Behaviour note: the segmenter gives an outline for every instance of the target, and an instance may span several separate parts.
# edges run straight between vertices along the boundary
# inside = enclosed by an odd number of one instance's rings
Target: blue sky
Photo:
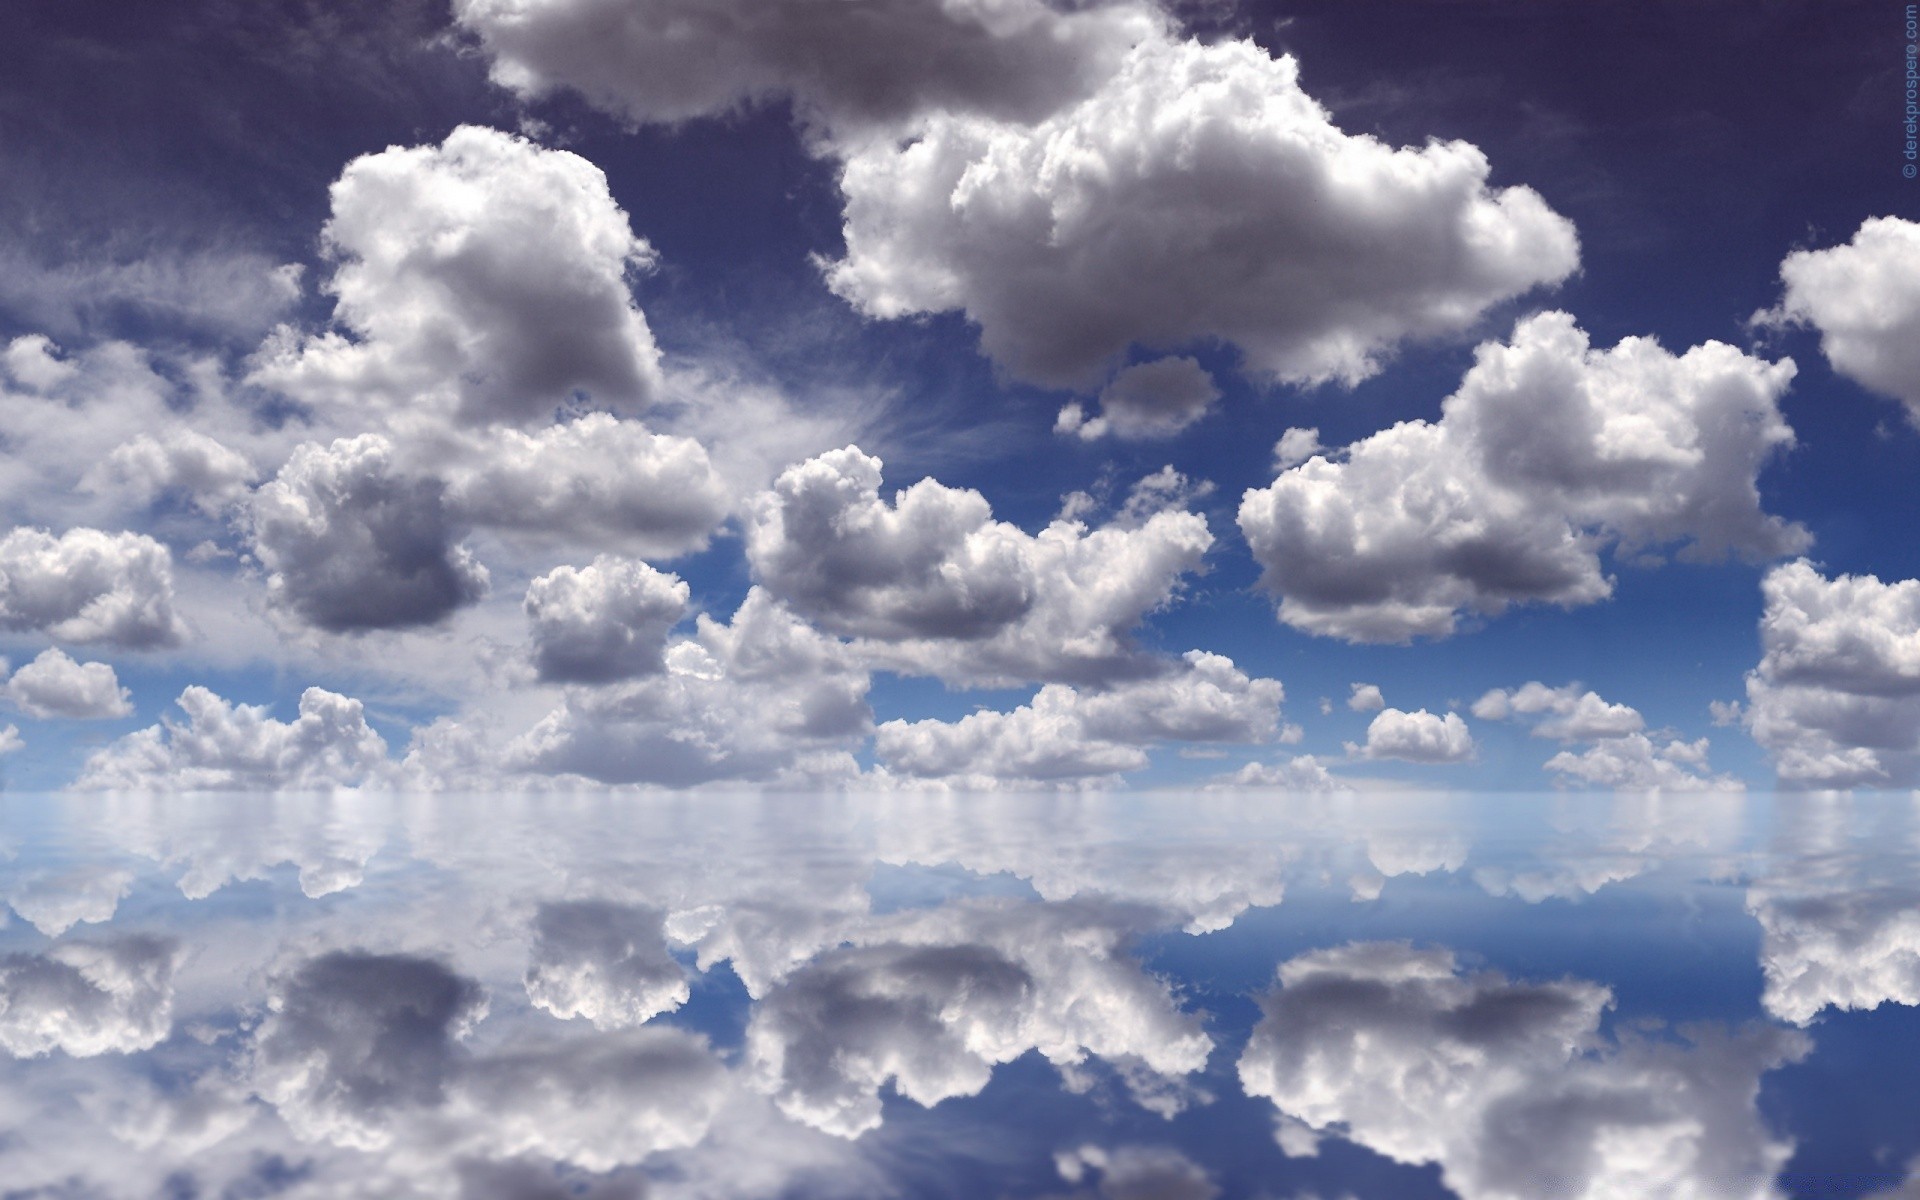
[[[1151,4],[499,0],[391,5],[34,3],[16,5],[0,60],[0,339],[5,341],[0,600],[10,786],[167,788],[1250,786],[1908,787],[1920,780],[1920,493],[1912,467],[1920,387],[1920,184],[1903,177],[1905,21],[1899,4]]]

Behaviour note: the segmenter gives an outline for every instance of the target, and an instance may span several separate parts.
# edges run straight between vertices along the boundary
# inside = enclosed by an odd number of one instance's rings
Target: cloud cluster
[[[76,1057],[130,1053],[150,1048],[166,1038],[172,1025],[173,975],[179,955],[174,942],[151,936],[130,936],[102,942],[62,942],[41,953],[0,954],[0,1048],[16,1057],[34,1057],[57,1051]]]
[[[1802,559],[1773,569],[1761,582],[1765,605],[1760,625],[1762,660],[1746,679],[1748,700],[1744,718],[1755,739],[1771,752],[1783,783],[1809,787],[1908,786],[1920,779],[1920,580],[1885,582],[1871,575],[1828,577]]]
[[[1563,749],[1544,764],[1546,770],[1594,785],[1632,791],[1740,790],[1741,783],[1728,775],[1708,776],[1707,738],[1686,741],[1668,729],[1647,735],[1643,716],[1630,706],[1609,702],[1577,682],[1553,689],[1538,681],[1531,681],[1516,689],[1491,689],[1472,705],[1473,715],[1484,720],[1534,719],[1531,735],[1571,743],[1592,743],[1584,750]]]
[[[362,702],[313,686],[300,697],[298,718],[289,723],[270,718],[267,707],[230,703],[203,686],[187,686],[176,702],[188,717],[185,724],[164,716],[159,724],[131,733],[90,756],[73,786],[80,790],[179,791],[218,790],[307,791],[359,786],[380,781],[390,766],[384,741],[366,722]]]
[[[1628,1196],[1755,1197],[1775,1195],[1771,1182],[1793,1148],[1768,1132],[1754,1106],[1760,1074],[1811,1049],[1804,1037],[1761,1026],[1731,1034],[1696,1028],[1689,1044],[1628,1037],[1610,1043],[1599,1036],[1601,1013],[1612,1001],[1607,988],[1576,979],[1525,984],[1494,971],[1464,972],[1451,952],[1396,943],[1356,943],[1302,955],[1279,965],[1279,988],[1268,996],[1238,1068],[1246,1092],[1268,1098],[1300,1129],[1296,1145],[1335,1133],[1403,1163],[1438,1163],[1443,1181],[1465,1200],[1504,1200],[1541,1195],[1597,1200]]]
[[[50,648],[16,671],[5,684],[4,697],[24,713],[35,718],[110,719],[131,714],[130,691],[121,686],[112,665],[99,662],[80,663],[56,648]]]
[[[1006,712],[984,709],[957,720],[888,721],[876,729],[875,755],[893,778],[940,781],[963,787],[1046,786],[1108,778],[1147,765],[1147,746],[1165,741],[1257,743],[1275,736],[1284,692],[1278,680],[1248,677],[1223,656],[1190,650],[1183,665],[1154,678],[1122,682],[1101,691],[1048,684],[1027,704]]]
[[[949,0],[937,5],[905,0],[455,0],[455,19],[482,39],[495,81],[529,97],[570,88],[597,106],[637,122],[671,122],[723,114],[757,102],[788,101],[820,131],[846,138],[895,126],[925,109],[971,111],[1018,120],[1042,115],[1100,82],[1132,43],[1163,28],[1151,5],[1107,2],[1061,7],[1038,0]]]
[[[1247,491],[1238,518],[1284,623],[1310,632],[1360,642],[1397,642],[1452,634],[1463,613],[1496,614],[1518,602],[1588,605],[1612,594],[1598,552],[1610,543],[1629,556],[1680,543],[1682,557],[1763,559],[1802,549],[1811,541],[1804,529],[1762,511],[1755,477],[1775,453],[1794,439],[1777,406],[1795,371],[1790,361],[1768,364],[1715,341],[1673,356],[1649,338],[1626,338],[1611,350],[1595,350],[1566,313],[1549,312],[1523,320],[1506,343],[1486,342],[1438,422],[1408,421],[1287,469],[1269,487]]]
[[[332,212],[322,239],[335,268],[325,287],[336,298],[335,319],[346,331],[304,337],[286,328],[258,356],[252,379],[328,411],[427,410],[465,424],[545,422],[584,394],[596,408],[648,403],[659,386],[658,348],[628,288],[629,272],[652,264],[652,248],[633,233],[599,169],[582,158],[491,129],[463,125],[437,146],[394,147],[350,161],[331,188]]]
[[[828,267],[829,285],[867,315],[885,318],[962,309],[980,328],[985,351],[1020,377],[1049,385],[1085,388],[1134,345],[1166,350],[1213,340],[1232,343],[1253,372],[1295,382],[1362,379],[1401,339],[1458,333],[1494,303],[1566,277],[1578,263],[1573,228],[1529,188],[1490,189],[1485,155],[1465,142],[1397,150],[1368,135],[1347,135],[1299,86],[1297,64],[1246,41],[1199,42],[1153,37],[1138,42],[1111,76],[1078,102],[1031,124],[954,111],[928,115],[910,140],[874,140],[847,153],[843,170],[846,256]]]
[[[1762,324],[1807,324],[1819,330],[1823,353],[1836,370],[1872,390],[1905,402],[1913,419],[1920,423],[1920,281],[1920,223],[1889,216],[1865,220],[1848,243],[1821,250],[1797,250],[1780,263],[1783,297],[1777,306],[1756,315],[1755,321]]]
[[[16,528],[0,538],[0,630],[40,632],[63,642],[106,644],[134,650],[178,645],[186,638],[186,624],[176,611],[171,555],[165,546],[144,534],[75,528],[57,536],[40,529]]]
[[[1152,670],[1152,663],[1130,644],[1129,633],[1147,614],[1172,599],[1184,574],[1195,569],[1213,540],[1201,515],[1172,508],[1091,530],[1062,518],[1035,536],[993,518],[987,501],[977,492],[924,479],[886,501],[880,494],[882,461],[851,446],[804,461],[784,471],[755,505],[747,527],[746,551],[757,580],[796,612],[828,631],[860,639],[864,654],[891,668],[963,682],[1012,684],[1037,680],[1094,681]]]
[[[545,682],[602,683],[661,673],[666,669],[665,642],[669,632],[685,615],[689,594],[688,584],[643,562],[600,556],[585,568],[559,567],[533,580],[522,603],[530,623],[533,660],[538,677]]]

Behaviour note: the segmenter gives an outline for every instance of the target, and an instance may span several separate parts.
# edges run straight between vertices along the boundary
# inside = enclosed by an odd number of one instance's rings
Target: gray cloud
[[[179,949],[171,940],[147,936],[130,936],[102,942],[62,942],[41,953],[0,954],[0,1047],[15,1057],[35,1057],[58,1050],[75,1058],[145,1050],[165,1039],[171,1027],[174,973]]]
[[[110,644],[137,650],[177,645],[186,637],[186,626],[176,611],[171,556],[166,547],[144,534],[77,528],[57,536],[43,530],[18,527],[0,538],[0,627],[12,631],[37,631],[66,642]]]
[[[559,567],[535,579],[528,588],[523,605],[531,625],[534,664],[540,679],[550,682],[601,683],[661,673],[666,669],[664,640],[685,613],[689,594],[687,584],[642,562],[601,556],[586,568]]]
[[[585,1018],[601,1030],[638,1026],[685,1003],[691,994],[685,973],[665,947],[662,911],[604,901],[574,901],[541,904],[534,917],[534,937],[524,982],[529,999],[536,1006],[562,1019]]]

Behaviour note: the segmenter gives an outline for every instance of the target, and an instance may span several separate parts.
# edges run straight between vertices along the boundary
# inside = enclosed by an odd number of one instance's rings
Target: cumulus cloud
[[[603,1030],[636,1026],[686,1003],[691,993],[683,970],[667,950],[663,930],[664,914],[657,910],[603,901],[542,903],[535,916],[529,966],[523,980],[531,1003],[561,1019],[584,1018]]]
[[[449,446],[431,445],[429,454],[451,450],[454,456],[439,472],[447,481],[447,505],[467,523],[507,533],[600,546],[640,555],[674,555],[704,547],[728,509],[729,493],[701,444],[693,439],[653,432],[637,421],[618,419],[608,413],[590,413],[531,434],[512,428],[495,428],[471,434]]]
[[[728,625],[699,615],[694,635],[668,645],[665,672],[611,686],[572,689],[559,707],[507,747],[498,765],[509,770],[580,775],[604,783],[645,783],[683,786],[723,779],[767,781],[792,775],[849,774],[854,769],[845,747],[869,731],[868,675],[844,645],[824,636],[789,613],[763,589],[754,588]]]
[[[1355,682],[1350,685],[1350,695],[1347,701],[1347,706],[1351,711],[1358,712],[1379,711],[1385,707],[1383,695],[1380,688],[1376,685]]]
[[[304,337],[285,328],[260,352],[251,379],[324,409],[430,410],[466,424],[546,422],[585,393],[596,408],[648,403],[659,386],[658,349],[628,287],[628,274],[653,262],[652,248],[633,233],[599,169],[581,157],[491,129],[462,126],[437,146],[393,147],[349,162],[331,189],[332,215],[323,230],[323,245],[336,266],[325,286],[336,300],[335,321],[345,330]]]
[[[366,724],[362,702],[314,686],[301,695],[298,718],[289,723],[270,718],[267,707],[231,703],[197,684],[184,689],[177,702],[187,717],[185,724],[164,716],[159,724],[131,733],[90,756],[73,787],[82,790],[184,791],[209,790],[327,790],[376,782],[389,765],[384,740]]]
[[[1064,407],[1055,426],[1058,432],[1074,434],[1086,441],[1111,433],[1129,441],[1169,437],[1200,419],[1220,395],[1210,374],[1191,357],[1171,357],[1134,365],[1120,370],[1100,393],[1101,415],[1089,418],[1080,403]]]
[[[636,122],[672,122],[726,113],[756,102],[789,100],[806,120],[843,138],[896,125],[927,109],[971,111],[1018,120],[1040,116],[1097,84],[1136,40],[1161,29],[1163,20],[1146,4],[1098,3],[1065,9],[1038,0],[952,0],[933,7],[915,0],[871,0],[858,4],[816,0],[456,0],[455,19],[482,39],[495,81],[529,97],[568,87],[595,105]]]
[[[134,876],[128,870],[85,866],[62,871],[30,871],[13,880],[5,897],[14,912],[49,938],[59,937],[78,923],[105,923],[111,919],[119,904],[131,890]]]
[[[42,632],[58,640],[76,643],[103,643],[137,650],[177,645],[186,637],[186,626],[176,610],[171,555],[165,546],[144,534],[77,528],[57,536],[40,529],[17,528],[0,538],[0,630]]]
[[[1465,1200],[1551,1195],[1592,1200],[1628,1196],[1754,1197],[1775,1195],[1772,1181],[1793,1147],[1769,1133],[1755,1108],[1760,1073],[1805,1054],[1811,1043],[1779,1028],[1755,1027],[1730,1034],[1705,1027],[1690,1032],[1690,1044],[1626,1036],[1613,1043],[1599,1037],[1601,1013],[1613,1001],[1607,988],[1576,979],[1526,984],[1493,971],[1464,972],[1450,951],[1390,943],[1356,944],[1311,952],[1283,963],[1238,1068],[1246,1092],[1268,1098],[1308,1135],[1335,1133],[1402,1163],[1438,1163],[1443,1181]]]
[[[532,630],[533,658],[538,677],[546,682],[603,683],[665,671],[665,641],[670,630],[685,615],[689,594],[688,584],[643,562],[601,556],[585,568],[559,567],[533,580],[523,602]]]
[[[1148,613],[1171,600],[1183,575],[1197,567],[1212,540],[1202,515],[1170,508],[1130,516],[1096,530],[1062,518],[1035,536],[993,518],[987,501],[978,493],[925,479],[885,500],[880,496],[881,461],[850,446],[790,467],[755,505],[746,531],[747,556],[758,580],[798,613],[831,632],[862,639],[862,650],[891,668],[966,682],[1085,681],[1146,672],[1152,666],[1130,643],[1128,634]]]
[[[1815,787],[1906,786],[1920,780],[1920,580],[1885,582],[1871,575],[1828,577],[1803,559],[1774,569],[1761,581],[1765,606],[1760,625],[1762,659],[1746,680],[1748,700],[1743,718],[1756,740],[1770,751],[1783,783]]]
[[[80,663],[56,648],[50,648],[14,673],[5,686],[5,697],[23,712],[37,718],[60,717],[80,719],[109,719],[131,714],[130,692],[121,686],[111,665],[99,662]]]
[[[1620,790],[1741,790],[1741,783],[1728,775],[1707,776],[1708,739],[1686,741],[1670,730],[1646,734],[1643,715],[1628,705],[1611,703],[1577,682],[1553,689],[1536,680],[1515,689],[1491,689],[1478,699],[1470,711],[1483,721],[1533,718],[1532,735],[1568,743],[1591,742],[1586,750],[1563,749],[1544,764],[1546,770],[1570,779]]]
[[[1827,1007],[1843,1010],[1874,1009],[1885,1003],[1920,1006],[1920,892],[1905,883],[1863,882],[1861,886],[1796,887],[1791,881],[1766,881],[1748,890],[1747,907],[1763,930],[1760,957],[1766,983],[1761,1002],[1771,1015],[1804,1026]]]
[[[320,629],[335,633],[432,624],[485,595],[489,574],[458,541],[461,532],[439,479],[408,474],[396,466],[393,442],[380,434],[365,434],[323,445],[301,445],[274,478],[252,494],[247,518],[256,551],[267,572],[271,600]]]
[[[1277,789],[1290,792],[1340,792],[1353,790],[1350,785],[1332,775],[1323,762],[1313,755],[1297,755],[1286,760],[1269,763],[1254,762],[1245,764],[1238,771],[1214,781],[1209,787],[1232,789],[1245,788]]]
[[[1161,742],[1260,742],[1275,735],[1284,691],[1278,680],[1248,677],[1223,656],[1192,650],[1184,657],[1184,667],[1155,678],[1123,682],[1101,691],[1056,684],[1044,686],[1030,703],[1007,712],[982,710],[957,720],[888,721],[876,730],[875,755],[892,776],[939,780],[970,787],[1049,784],[1104,778],[1146,766],[1148,746]]]
[[[1528,188],[1488,189],[1488,160],[1470,143],[1434,141],[1419,149],[1394,149],[1367,135],[1346,135],[1299,86],[1297,63],[1242,40],[1205,44],[1152,37],[1137,43],[1113,75],[1081,101],[1033,124],[949,111],[929,115],[910,140],[874,140],[848,153],[843,170],[846,256],[828,267],[829,285],[865,313],[883,318],[961,309],[979,326],[986,353],[1023,378],[1054,386],[1086,387],[1134,345],[1166,350],[1215,339],[1236,345],[1252,371],[1291,382],[1355,381],[1373,373],[1385,353],[1401,339],[1458,333],[1494,303],[1566,277],[1578,263],[1573,228]]]
[[[1515,689],[1491,689],[1470,708],[1474,716],[1487,720],[1505,720],[1516,714],[1526,716],[1553,715],[1533,725],[1533,736],[1573,742],[1623,736],[1644,730],[1644,718],[1630,706],[1607,702],[1577,682],[1553,689],[1535,680]]]
[[[1793,251],[1783,260],[1779,273],[1785,289],[1779,305],[1755,315],[1756,324],[1809,324],[1820,332],[1823,352],[1835,370],[1874,391],[1905,402],[1915,422],[1920,422],[1920,255],[1920,224],[1894,216],[1866,219],[1848,243],[1826,249]]]
[[[176,943],[158,937],[132,936],[104,942],[62,942],[41,953],[0,954],[0,1047],[15,1057],[37,1057],[57,1050],[77,1058],[145,1050],[165,1039],[171,1027],[174,971],[178,956]]]
[[[1181,1012],[1166,983],[1143,972],[1122,950],[1128,930],[1111,915],[1083,907],[979,903],[910,914],[867,930],[850,945],[820,953],[773,988],[759,1004],[748,1027],[746,1053],[756,1079],[788,1116],[838,1136],[854,1137],[881,1124],[881,1089],[889,1083],[898,1094],[926,1106],[984,1089],[995,1066],[1034,1050],[1064,1069],[1094,1057],[1138,1062],[1149,1074],[1177,1078],[1203,1069],[1212,1044],[1194,1016]]]
[[[1496,614],[1519,602],[1589,605],[1612,594],[1598,552],[1610,543],[1625,556],[1679,544],[1681,557],[1708,560],[1731,554],[1758,560],[1802,549],[1811,541],[1804,529],[1762,512],[1755,477],[1774,453],[1794,440],[1777,406],[1793,375],[1792,362],[1767,363],[1713,341],[1673,356],[1649,338],[1626,338],[1611,350],[1594,350],[1568,314],[1549,312],[1522,321],[1507,343],[1486,342],[1437,422],[1409,421],[1283,471],[1271,486],[1246,492],[1238,518],[1283,622],[1312,633],[1365,642],[1396,642],[1452,634],[1463,613]]]
[[[1365,744],[1350,749],[1368,759],[1392,759],[1420,763],[1457,763],[1471,760],[1475,752],[1475,745],[1466,722],[1453,712],[1437,715],[1423,709],[1409,712],[1387,707],[1377,714],[1369,724]]]

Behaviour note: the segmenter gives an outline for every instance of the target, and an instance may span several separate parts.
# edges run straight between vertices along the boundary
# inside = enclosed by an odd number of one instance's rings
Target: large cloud
[[[792,608],[829,631],[864,639],[863,649],[891,668],[974,682],[1079,681],[1142,673],[1152,667],[1129,643],[1128,632],[1151,611],[1172,599],[1182,575],[1196,568],[1212,540],[1202,515],[1171,509],[1090,531],[1076,521],[1058,520],[1036,536],[994,519],[982,495],[925,478],[887,501],[880,497],[881,461],[850,446],[789,467],[755,506],[747,532],[747,555],[758,579]]]
[[[161,723],[125,736],[89,757],[74,787],[84,790],[184,791],[205,790],[327,790],[376,782],[389,765],[384,740],[366,724],[362,702],[312,686],[301,695],[298,718],[290,723],[271,719],[266,707],[232,704],[197,684],[184,689],[177,702],[188,718],[184,724],[165,717]]]
[[[1785,287],[1780,304],[1756,317],[1760,323],[1805,323],[1820,331],[1823,352],[1836,370],[1879,393],[1904,401],[1915,421],[1920,421],[1920,224],[1896,217],[1866,219],[1849,243],[1822,250],[1798,250],[1786,256],[1779,271]]]
[[[109,533],[80,527],[57,536],[43,530],[20,527],[0,538],[0,629],[42,632],[56,639],[76,643],[102,643],[137,649],[176,645],[186,637],[186,626],[176,611],[171,557],[167,548],[150,537],[132,532]]]
[[[1814,787],[1906,786],[1920,780],[1920,580],[1883,581],[1871,575],[1826,577],[1804,560],[1777,567],[1761,583],[1766,606],[1760,624],[1763,658],[1747,678],[1746,722],[1756,740],[1771,751],[1783,782]]]
[[[535,914],[530,961],[524,980],[530,1002],[560,1018],[585,1018],[602,1030],[637,1026],[686,1002],[691,994],[685,973],[667,950],[663,930],[663,912],[604,900],[543,903]]]
[[[693,637],[673,642],[666,651],[666,672],[612,686],[573,689],[562,705],[507,748],[501,765],[507,769],[579,775],[605,783],[646,783],[682,786],[724,779],[765,780],[820,771],[843,774],[853,770],[845,748],[869,730],[868,676],[845,647],[798,620],[762,589],[751,590],[729,625],[701,614]]]
[[[99,943],[62,942],[41,953],[0,954],[0,1048],[17,1057],[34,1057],[58,1050],[75,1057],[143,1051],[165,1039],[171,1027],[174,971],[179,951],[173,941],[137,935]]]
[[[286,329],[261,353],[254,380],[323,407],[429,408],[468,424],[544,422],[586,392],[596,407],[643,405],[658,389],[658,349],[627,287],[628,272],[652,262],[652,249],[633,233],[599,169],[573,153],[546,149],[496,130],[461,126],[438,146],[394,147],[350,162],[331,189],[332,213],[322,236],[336,267],[326,287],[336,299],[335,320],[349,332],[303,337]]]
[[[1423,709],[1410,712],[1387,707],[1379,712],[1368,725],[1365,743],[1351,749],[1369,759],[1394,759],[1419,763],[1457,763],[1472,760],[1476,747],[1466,722],[1455,713],[1435,714]]]
[[[380,434],[366,434],[327,445],[305,444],[298,449],[275,477],[251,496],[248,521],[259,558],[268,571],[269,594],[275,602],[324,631],[343,632],[431,624],[483,597],[489,574],[457,540],[461,532],[439,479],[408,473],[396,466],[393,442]]]
[[[1763,881],[1748,891],[1747,906],[1763,930],[1760,957],[1766,981],[1762,1001],[1768,1013],[1803,1026],[1827,1007],[1848,1010],[1876,1008],[1885,1002],[1920,1006],[1920,892],[1904,882],[1863,882],[1859,887],[1797,885],[1790,881]]]
[[[637,122],[670,122],[725,113],[756,101],[789,100],[808,118],[844,136],[901,121],[926,108],[977,111],[1016,119],[1039,116],[1097,84],[1133,42],[1162,27],[1151,6],[1100,2],[1064,9],[1040,0],[705,0],[455,0],[456,19],[483,39],[495,81],[532,97],[563,87],[576,90],[592,103]]]
[[[1791,362],[1767,363],[1713,341],[1675,357],[1649,338],[1626,338],[1611,350],[1594,350],[1567,313],[1544,313],[1521,322],[1508,343],[1486,342],[1438,422],[1408,421],[1285,470],[1269,487],[1247,491],[1238,518],[1284,622],[1307,631],[1354,641],[1389,642],[1451,634],[1463,612],[1497,614],[1516,602],[1588,605],[1612,594],[1597,553],[1610,542],[1627,555],[1681,543],[1681,557],[1764,559],[1806,547],[1806,531],[1762,512],[1755,476],[1776,451],[1794,440],[1777,406],[1794,373]]]
[[[601,683],[664,672],[666,635],[685,613],[689,595],[688,584],[643,562],[601,556],[585,568],[559,567],[532,581],[523,603],[531,625],[534,664],[540,679],[551,682]]]
[[[79,663],[58,649],[50,648],[14,673],[5,686],[5,697],[28,716],[104,719],[126,716],[132,711],[129,691],[121,686],[111,665],[98,662]]]
[[[873,317],[963,309],[980,327],[985,351],[1021,377],[1058,386],[1086,387],[1133,344],[1166,349],[1217,339],[1237,345],[1251,370],[1289,381],[1357,380],[1373,373],[1385,351],[1403,338],[1459,333],[1490,305],[1568,275],[1578,263],[1574,230],[1529,188],[1488,189],[1485,155],[1463,141],[1396,150],[1367,135],[1347,136],[1299,86],[1296,62],[1240,40],[1206,45],[1154,37],[1135,45],[1116,74],[1079,103],[1033,125],[957,113],[932,114],[910,140],[876,140],[850,153],[844,166],[846,256],[828,268],[831,287]]]
[[[1793,1149],[1767,1132],[1754,1106],[1760,1072],[1805,1053],[1811,1043],[1784,1030],[1758,1027],[1732,1034],[1697,1028],[1690,1044],[1629,1037],[1611,1043],[1598,1036],[1602,1011],[1612,1002],[1607,988],[1573,979],[1538,984],[1513,981],[1495,971],[1463,972],[1450,951],[1375,942],[1314,951],[1281,964],[1278,990],[1269,995],[1238,1069],[1247,1093],[1272,1099],[1284,1115],[1316,1132],[1338,1134],[1403,1163],[1438,1163],[1443,1181],[1466,1200],[1515,1200],[1548,1195],[1576,1200],[1637,1200],[1640,1196],[1754,1198],[1779,1196],[1772,1180]]]
[[[772,989],[760,1003],[747,1030],[747,1056],[761,1084],[791,1118],[848,1138],[879,1126],[883,1085],[924,1106],[982,1090],[995,1067],[1033,1049],[1063,1069],[1093,1057],[1139,1062],[1150,1075],[1179,1077],[1203,1069],[1212,1044],[1195,1017],[1181,1012],[1166,983],[1146,974],[1123,951],[1128,925],[1094,908],[980,903],[911,914],[865,931],[850,945],[820,954]]]
[[[888,721],[876,730],[875,754],[891,776],[941,780],[968,787],[1047,785],[1106,778],[1147,765],[1147,747],[1158,742],[1261,742],[1275,735],[1284,692],[1278,680],[1248,677],[1223,656],[1191,650],[1183,667],[1154,678],[1124,682],[1105,690],[1080,690],[1060,684],[1044,686],[1030,703],[1007,712],[981,710],[955,721]]]

